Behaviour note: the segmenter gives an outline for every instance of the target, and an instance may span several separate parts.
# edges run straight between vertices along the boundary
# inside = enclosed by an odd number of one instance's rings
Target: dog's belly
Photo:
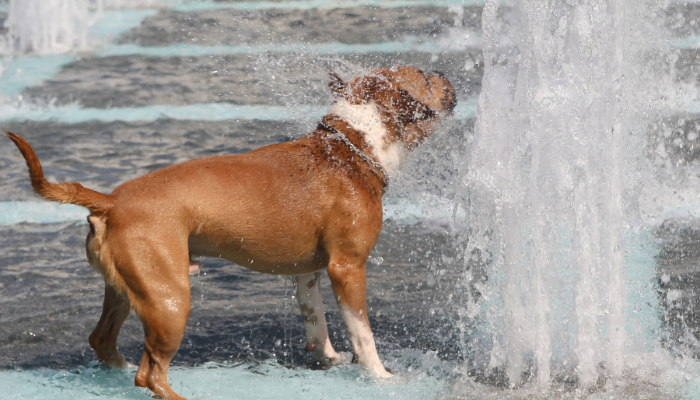
[[[265,238],[253,237],[229,240],[222,240],[218,237],[215,242],[203,235],[192,235],[189,239],[189,251],[192,256],[206,256],[223,258],[250,269],[264,273],[284,275],[295,275],[311,273],[327,267],[329,258],[325,250],[314,243],[294,237],[286,240],[280,240],[276,237]]]

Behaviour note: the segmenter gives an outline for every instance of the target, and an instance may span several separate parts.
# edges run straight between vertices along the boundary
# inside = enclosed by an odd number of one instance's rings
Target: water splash
[[[627,205],[633,203],[624,195],[635,190],[633,161],[639,151],[629,134],[637,128],[648,93],[637,88],[641,67],[639,23],[648,19],[634,11],[644,7],[624,1],[543,2],[523,0],[517,7],[505,11],[509,25],[497,18],[500,1],[486,1],[483,13],[485,75],[477,115],[477,122],[464,181],[471,213],[467,264],[487,253],[490,281],[486,297],[493,298],[484,311],[494,341],[488,371],[504,371],[509,386],[531,384],[547,388],[554,379],[574,379],[580,387],[591,387],[622,377],[624,367],[626,303],[623,244],[624,227],[634,213]]]
[[[101,15],[103,4],[101,0],[69,0],[57,1],[35,0],[20,0],[10,2],[9,15],[5,25],[8,31],[3,48],[0,48],[0,53],[9,54],[21,54],[32,53],[37,54],[62,53],[86,49],[88,42],[88,31]]]

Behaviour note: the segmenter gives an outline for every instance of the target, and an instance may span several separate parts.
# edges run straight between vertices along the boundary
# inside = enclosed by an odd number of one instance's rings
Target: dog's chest
[[[334,103],[330,110],[330,113],[337,115],[350,125],[354,129],[363,133],[365,139],[372,147],[372,154],[389,175],[390,178],[395,177],[402,167],[407,156],[408,152],[406,148],[401,141],[391,141],[387,130],[382,121],[381,114],[375,104],[362,104],[358,105],[352,104],[345,99],[341,99]]]

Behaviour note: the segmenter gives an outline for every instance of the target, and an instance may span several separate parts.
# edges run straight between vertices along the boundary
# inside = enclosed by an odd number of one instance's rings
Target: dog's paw
[[[382,369],[384,370],[376,370],[373,372],[378,378],[382,378],[387,379],[394,377],[395,375],[387,369]]]
[[[338,352],[332,357],[326,357],[329,361],[330,365],[347,365],[355,362],[354,360],[354,356],[352,352]]]
[[[338,352],[340,353],[336,353],[337,357],[334,361],[334,363],[339,364],[349,364],[353,362],[354,362],[354,356],[352,352]]]
[[[325,370],[337,365],[351,364],[352,358],[352,353],[348,352],[335,352],[333,355],[317,354],[311,366],[312,369],[319,370]]]

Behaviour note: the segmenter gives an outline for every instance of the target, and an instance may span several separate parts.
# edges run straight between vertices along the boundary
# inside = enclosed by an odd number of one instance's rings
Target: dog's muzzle
[[[457,100],[456,95],[454,88],[447,78],[444,73],[436,70],[429,71],[428,78],[437,77],[441,79],[445,82],[447,87],[445,95],[442,101],[442,108],[446,111],[448,115],[451,115],[457,104]]]

